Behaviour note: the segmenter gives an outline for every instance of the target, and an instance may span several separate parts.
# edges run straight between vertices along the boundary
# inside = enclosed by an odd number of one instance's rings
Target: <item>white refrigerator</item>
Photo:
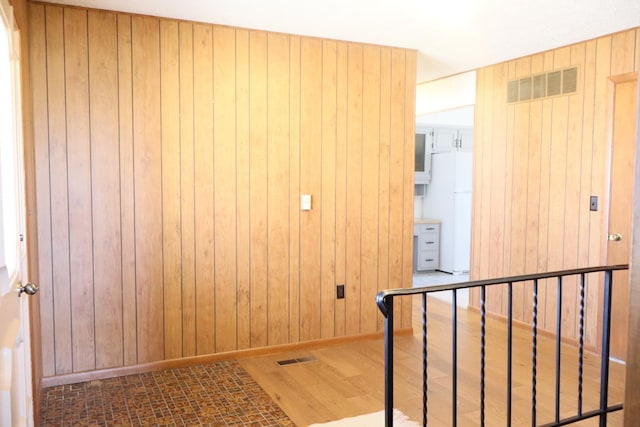
[[[468,274],[470,263],[471,229],[471,200],[472,178],[472,152],[454,150],[453,151],[432,153],[432,176],[431,181],[426,187],[423,205],[423,217],[441,220],[440,241],[440,265],[439,270],[454,274]]]

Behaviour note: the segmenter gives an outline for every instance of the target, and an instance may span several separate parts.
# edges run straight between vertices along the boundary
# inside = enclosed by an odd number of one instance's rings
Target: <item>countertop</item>
[[[437,224],[442,223],[440,222],[442,221],[433,219],[425,218],[414,218],[414,224],[432,224],[436,223]]]

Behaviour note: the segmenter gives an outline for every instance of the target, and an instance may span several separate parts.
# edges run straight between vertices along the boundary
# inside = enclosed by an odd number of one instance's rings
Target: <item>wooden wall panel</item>
[[[590,202],[591,190],[591,173],[593,165],[593,141],[595,97],[584,97],[582,140],[581,185],[581,195],[580,206],[584,206]],[[581,212],[579,229],[578,260],[578,265],[589,265],[590,259],[590,231],[595,212]],[[596,40],[587,42],[585,56],[585,69],[583,77],[584,93],[594,93],[595,82]],[[591,337],[597,326],[598,314],[588,316],[585,323],[585,329],[588,341],[593,342],[595,338]],[[589,283],[586,290],[586,301],[587,307],[595,307],[598,300],[597,287]]]
[[[362,183],[362,139],[363,89],[362,85],[363,65],[363,47],[359,45],[349,44],[348,49],[348,63],[347,78],[349,83],[347,90],[347,159],[346,228],[347,232],[346,245],[346,272],[345,295],[347,315],[346,322],[346,331],[347,335],[360,333],[361,271],[361,236],[363,231],[359,225],[362,215],[361,199]],[[397,249],[401,255],[401,245]],[[401,233],[397,236],[401,241]]]
[[[404,50],[62,6],[32,3],[31,71],[32,76],[39,238],[39,255],[44,376],[49,376],[316,339],[381,331],[381,317],[375,305],[375,293],[384,288],[411,286],[415,52]],[[409,302],[395,309],[407,328],[411,312]],[[300,194],[312,194],[312,210],[300,211]],[[336,284],[346,284],[346,299],[336,299]]]
[[[539,225],[538,244],[538,265],[539,271],[548,271],[548,244],[550,237],[553,241],[553,236],[549,236],[549,210],[550,196],[552,189],[550,185],[551,141],[551,123],[553,98],[545,98],[543,101],[543,110],[541,122],[542,131],[542,138],[540,154],[541,158],[540,187]],[[547,288],[554,285],[549,281],[541,281],[539,284],[539,294],[538,301],[540,309],[538,314],[539,324],[545,327],[546,318],[545,314],[547,310],[546,300],[547,296]],[[554,67],[553,61],[554,51],[544,53],[544,72],[552,71]],[[549,324],[549,328],[553,327]]]
[[[149,17],[133,16],[132,21],[133,129],[135,243],[136,259],[137,344],[138,361],[143,363],[164,359],[164,335],[158,332],[164,330],[163,316],[164,312],[163,287],[162,216],[148,214],[152,212],[162,212],[162,175],[160,79],[160,73],[154,71],[160,68],[160,46],[159,21]]]
[[[538,257],[539,231],[540,179],[540,157],[542,137],[541,117],[543,101],[539,99],[531,102],[529,112],[528,142],[529,151],[528,162],[528,172],[526,177],[527,193],[527,200],[525,210],[526,220],[525,224],[526,236],[524,271],[537,271]],[[533,283],[528,283],[524,290],[523,301],[523,321],[531,323],[533,316]],[[539,54],[531,57],[531,74],[535,76],[543,73],[544,67],[544,54]]]
[[[133,121],[133,91],[131,21],[131,17],[123,15],[118,15],[118,99],[119,129],[120,173],[120,221],[122,230],[121,255],[122,268],[123,322],[123,349],[124,365],[136,364],[138,360],[137,331],[137,305],[136,272],[134,193]]]
[[[64,13],[65,85],[66,122],[67,134],[67,178],[68,182],[70,267],[71,306],[73,358],[74,370],[86,370],[95,365],[95,356],[94,321],[76,321],[80,319],[94,319],[94,306],[92,248],[92,217],[86,213],[92,210],[91,173],[91,148],[89,138],[89,100],[87,26],[86,11],[67,8]]]
[[[162,204],[163,280],[164,284],[163,291],[164,311],[163,316],[165,357],[169,359],[182,357],[182,300],[181,296],[182,261],[180,228],[181,224],[180,145],[180,124],[179,43],[179,23],[171,21],[160,21],[160,28],[161,106],[161,155],[162,177]]]
[[[391,106],[390,129],[390,170],[397,171],[404,169],[404,148],[399,142],[404,136],[404,110],[406,91],[406,53],[398,49],[392,49],[391,56],[391,89],[390,102]],[[404,229],[403,224],[404,218],[403,211],[404,177],[397,173],[391,173],[389,186],[390,190],[389,201],[390,205],[389,216],[390,220],[389,235],[389,288],[400,288],[403,280],[403,249]],[[351,238],[347,234],[347,249],[351,243]],[[349,222],[347,222],[347,230],[349,230]],[[346,261],[349,262],[349,254]]]
[[[95,365],[99,368],[119,366],[123,363],[123,341],[111,338],[122,335],[123,327],[122,269],[121,248],[120,189],[109,184],[119,180],[120,151],[117,143],[119,131],[118,122],[118,99],[112,95],[117,92],[118,83],[118,69],[117,22],[115,14],[104,12],[90,12],[88,18],[89,86],[93,92],[90,98],[90,126],[93,242],[92,246],[93,278],[95,309]]]
[[[321,305],[320,334],[322,338],[333,337],[335,333],[336,286],[336,151],[337,89],[336,85],[337,65],[337,43],[333,41],[323,41],[322,52],[322,111],[321,128],[322,132],[321,175],[322,188],[321,193],[322,204],[321,221]]]
[[[251,303],[250,313],[251,319],[251,347],[268,346],[267,285],[268,264],[267,239],[267,149],[267,57],[267,34],[262,32],[251,31],[249,35],[249,66],[250,110],[249,123],[250,151],[249,173],[250,177],[250,213],[251,217],[250,232],[250,256],[251,268],[250,277],[251,283],[250,287]]]
[[[391,172],[390,163],[390,154],[391,138],[390,133],[391,101],[391,48],[382,48],[380,58],[380,96],[379,121],[380,125],[379,134],[379,148],[375,148],[379,151],[379,171],[378,210],[379,214],[378,221],[377,257],[377,292],[390,288],[389,275],[389,245],[390,177]],[[376,330],[382,329],[384,317],[376,313],[377,323]]]
[[[182,274],[181,281],[182,315],[182,356],[196,356],[196,281],[195,240],[196,236],[195,221],[195,185],[194,122],[194,87],[193,24],[184,22],[179,22],[179,37],[180,43],[179,50],[180,108],[179,112],[180,122],[180,158],[181,236],[181,254],[182,258],[181,267]]]
[[[214,100],[212,75],[213,71],[213,28],[207,25],[195,24],[193,33],[194,81],[194,177],[195,191],[194,195],[195,237],[195,309],[196,355],[209,354],[215,352],[215,342],[214,307],[215,303],[214,284],[214,264],[215,258],[214,237],[214,184],[213,109]]]
[[[607,134],[609,76],[637,71],[637,30],[631,30],[480,69],[478,73],[474,159],[475,176],[472,237],[473,259],[471,274],[473,279],[601,265],[606,263],[605,251],[610,135]],[[509,80],[567,68],[575,65],[578,70],[578,88],[575,93],[513,103],[506,103],[506,85]],[[576,280],[565,280],[562,293],[562,335],[570,339],[577,338],[578,326],[575,320],[579,302],[579,291]],[[542,281],[540,285],[538,300],[538,324],[549,331],[555,326],[558,297],[556,281]],[[593,347],[598,345],[597,327],[599,323],[600,283],[595,280],[587,286],[587,344]],[[531,286],[514,292],[514,318],[526,322],[531,322]],[[493,292],[488,295],[487,307],[490,312],[506,315],[504,292]],[[600,209],[596,212],[589,211],[589,199],[591,195],[599,196]],[[471,299],[473,305],[478,306],[479,301],[476,293]],[[489,251],[483,250],[488,239]],[[491,228],[487,233],[487,217]]]
[[[289,208],[289,196],[288,185],[290,180],[289,161],[289,99],[288,95],[289,73],[289,38],[285,35],[268,34],[267,69],[267,114],[269,118],[267,134],[267,199],[267,230],[268,272],[267,276],[268,300],[268,345],[287,343],[290,335],[288,314],[289,298],[289,224],[288,220]]]
[[[235,101],[235,33],[232,28],[216,27],[213,34],[213,65],[213,81],[214,107],[213,112],[214,134],[214,177],[215,199],[214,207],[215,229],[215,275],[214,279],[216,344],[215,352],[235,350],[237,346],[237,313],[235,309],[237,304],[236,273],[236,218],[236,158],[235,111],[227,107]]]
[[[35,174],[36,202],[39,211],[51,212],[50,185],[48,103],[47,90],[46,33],[38,28],[44,28],[45,18],[45,7],[40,5],[34,5],[30,10],[30,55],[32,102],[33,115],[39,119],[33,122],[34,156],[34,162],[38,167],[39,173]],[[50,215],[37,215],[37,223],[38,253],[37,257],[38,263],[37,268],[39,273],[41,334],[42,337],[53,337],[55,333],[54,326],[52,244],[52,227]],[[56,374],[54,339],[42,340],[42,376],[50,376]]]
[[[362,133],[362,186],[361,197],[362,221],[369,224],[377,224],[372,230],[362,230],[361,241],[361,331],[368,333],[376,331],[378,310],[373,302],[378,289],[378,249],[379,199],[378,195],[380,168],[380,126],[363,126]],[[365,46],[363,56],[363,123],[380,123],[380,48],[372,46]]]
[[[237,335],[238,349],[246,349],[251,347],[251,327],[250,256],[249,258],[251,244],[250,229],[250,166],[249,97],[249,32],[244,30],[237,30],[235,43],[236,53],[236,143],[236,229],[237,271],[236,275],[237,301]]]
[[[71,314],[70,262],[69,231],[69,209],[68,202],[66,113],[65,90],[63,10],[59,8],[46,8],[46,38],[47,96],[48,102],[50,186],[51,238],[53,280],[52,287],[53,291],[55,347],[54,349],[56,373],[68,373],[73,371],[72,359]]]
[[[298,342],[300,338],[300,243],[301,238],[300,229],[300,211],[299,207],[301,190],[300,185],[300,152],[301,144],[300,121],[300,112],[302,100],[300,96],[300,78],[301,68],[300,64],[301,46],[301,37],[290,36],[290,43],[289,70],[290,75],[289,96],[289,130],[289,162],[290,172],[289,195],[289,251],[290,255],[289,264],[289,282],[290,286],[289,317],[290,342]]]
[[[336,284],[346,284],[346,272],[347,224],[346,220],[347,210],[347,153],[348,147],[347,140],[348,82],[348,43],[338,41],[336,49],[336,157],[335,198],[336,208],[335,219],[336,223],[335,274]],[[335,309],[335,336],[342,336],[346,335],[346,303],[345,299],[336,300]]]
[[[323,205],[322,194],[322,106],[321,102],[302,102],[300,113],[300,133],[301,137],[300,158],[300,193],[312,195],[312,210],[302,211],[300,215],[300,283],[300,340],[305,341],[321,338],[321,249],[322,243],[321,214]],[[300,54],[301,73],[300,88],[300,99],[305,100],[319,96],[322,92],[322,39],[302,39]]]

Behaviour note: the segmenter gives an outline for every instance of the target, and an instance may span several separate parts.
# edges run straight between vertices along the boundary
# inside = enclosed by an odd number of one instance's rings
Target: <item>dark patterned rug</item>
[[[82,425],[101,426],[161,425],[182,426],[202,425],[213,426],[295,426],[284,412],[236,361],[224,361],[209,364],[147,373],[49,388],[44,390],[40,410],[40,426]]]

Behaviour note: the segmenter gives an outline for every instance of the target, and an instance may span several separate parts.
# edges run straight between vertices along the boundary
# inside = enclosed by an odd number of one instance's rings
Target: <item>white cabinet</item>
[[[433,154],[434,153],[454,151],[471,151],[473,146],[473,131],[471,127],[435,127],[429,130],[429,135]]]
[[[415,271],[435,270],[439,268],[440,252],[440,224],[437,222],[425,222],[424,221],[414,223],[414,239],[415,245],[414,249],[415,259]]]
[[[416,133],[415,140],[415,184],[428,184],[431,179],[431,146],[426,133]]]
[[[459,129],[458,134],[458,150],[463,151],[472,151],[473,145],[473,128],[466,128],[464,129]]]

